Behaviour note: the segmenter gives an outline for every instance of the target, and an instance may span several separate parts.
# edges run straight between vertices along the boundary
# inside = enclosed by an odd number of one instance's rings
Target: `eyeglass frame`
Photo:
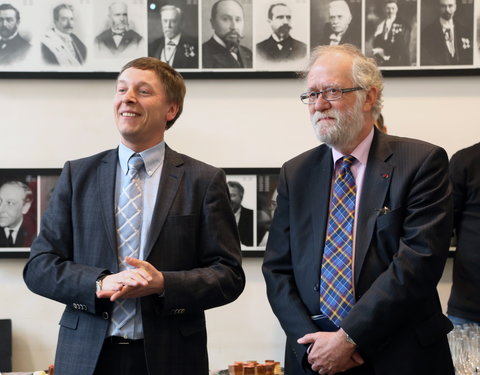
[[[319,91],[308,91],[301,94],[300,95],[300,100],[301,100],[303,104],[315,104],[318,99],[319,95],[323,97],[321,98],[329,102],[338,100],[342,98],[344,93],[352,92],[362,90],[364,90],[364,88],[359,86],[351,88],[338,88],[332,87]],[[337,90],[340,92],[340,96],[338,98],[332,99],[326,99],[324,93],[327,92],[333,89]],[[305,100],[301,97],[307,94],[316,94],[316,98],[315,101],[311,102],[305,102],[303,101]],[[308,95],[305,99],[306,100],[307,100],[309,96]]]

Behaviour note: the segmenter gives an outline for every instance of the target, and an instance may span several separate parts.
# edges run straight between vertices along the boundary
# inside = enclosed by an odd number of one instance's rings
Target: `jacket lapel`
[[[115,190],[116,172],[118,156],[118,149],[115,149],[106,154],[106,155],[102,160],[97,170],[97,182],[98,194],[100,198],[99,204],[102,206],[103,221],[105,225],[106,236],[111,247],[111,255],[112,253],[115,266],[112,270],[117,270],[118,265],[116,261],[116,250],[117,246],[116,235],[115,212]]]
[[[372,239],[373,232],[378,215],[384,204],[386,195],[389,189],[390,184],[394,168],[388,161],[392,153],[387,137],[375,130],[375,135],[370,150],[362,188],[361,199],[359,208],[359,212],[357,216],[355,258],[355,283],[357,284],[368,249]]]
[[[314,253],[310,259],[314,259],[313,265],[319,274],[321,266],[321,261],[323,254],[327,221],[328,217],[331,185],[333,166],[333,162],[331,150],[328,146],[324,145],[319,147],[321,152],[316,163],[312,169],[310,183],[308,183],[309,189],[309,201],[312,202],[311,207],[313,242],[313,249]]]
[[[172,150],[166,145],[165,148],[165,157],[161,175],[160,183],[151,224],[150,232],[145,249],[144,259],[147,259],[156,241],[165,222],[168,213],[178,190],[180,182],[184,173],[183,160],[180,154]]]

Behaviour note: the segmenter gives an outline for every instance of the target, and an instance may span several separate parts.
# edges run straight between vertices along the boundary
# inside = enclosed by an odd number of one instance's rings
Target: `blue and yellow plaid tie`
[[[334,184],[324,251],[322,262],[320,288],[320,298],[321,310],[335,325],[340,326],[341,321],[351,309],[355,301],[353,293],[352,272],[352,261],[353,229],[355,209],[356,189],[355,182],[350,167],[356,159],[349,154],[341,159],[342,163],[337,177]]]

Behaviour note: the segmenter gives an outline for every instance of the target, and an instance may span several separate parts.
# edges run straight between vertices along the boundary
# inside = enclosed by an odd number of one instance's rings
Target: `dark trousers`
[[[147,375],[149,374],[147,369],[144,346],[144,340],[124,340],[117,338],[107,338],[104,343],[94,374],[95,375]]]

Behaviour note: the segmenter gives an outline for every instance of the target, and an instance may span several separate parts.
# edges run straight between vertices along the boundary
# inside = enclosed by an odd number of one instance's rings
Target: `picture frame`
[[[0,191],[0,241],[0,258],[28,258],[30,253],[30,245],[38,233],[40,228],[41,217],[45,211],[61,172],[60,168],[39,168],[35,169],[0,169],[0,190],[5,186],[9,187],[8,192]],[[241,219],[239,226],[239,230],[242,242],[241,248],[243,257],[263,257],[268,230],[274,210],[276,185],[278,181],[279,168],[224,168],[231,197],[234,192],[230,186],[235,182],[243,189],[240,201],[250,216],[245,225],[245,218]],[[14,227],[12,222],[19,223],[19,227],[13,233],[13,244],[6,241],[9,233],[6,225]],[[4,206],[8,200],[12,208],[7,214]],[[245,236],[245,230],[250,239],[246,243]]]
[[[30,245],[38,233],[40,224],[40,219],[47,206],[57,180],[60,175],[61,169],[0,169],[0,189],[7,189],[1,192],[0,203],[1,207],[0,212],[0,258],[28,258],[30,251]],[[7,226],[15,229],[9,230],[8,231]],[[12,240],[8,241],[9,233]]]
[[[83,79],[113,79],[125,63],[139,56],[156,56],[169,62],[186,78],[210,79],[223,78],[293,78],[307,66],[309,53],[317,44],[341,43],[348,42],[357,45],[366,55],[376,58],[384,75],[393,77],[412,76],[480,75],[480,2],[472,0],[457,0],[455,13],[452,17],[456,31],[452,37],[451,58],[443,59],[446,49],[439,21],[442,15],[436,0],[395,0],[396,16],[392,22],[387,22],[387,9],[384,0],[286,0],[281,2],[288,6],[270,8],[275,0],[234,0],[239,5],[231,6],[225,12],[237,12],[243,17],[241,30],[232,36],[237,52],[219,51],[213,35],[223,33],[212,17],[215,0],[4,0],[0,5],[0,17],[10,21],[9,26],[0,26],[0,78]],[[166,47],[166,35],[173,32],[161,23],[177,12],[171,9],[180,9],[182,13],[181,36],[172,47]],[[351,18],[345,30],[330,21],[334,17],[345,17]],[[280,24],[280,17],[290,17],[288,27]],[[283,35],[284,41],[274,41],[273,35]],[[356,37],[346,38],[348,31]],[[236,57],[238,64],[233,62],[232,54]],[[429,31],[435,29],[437,34]]]

